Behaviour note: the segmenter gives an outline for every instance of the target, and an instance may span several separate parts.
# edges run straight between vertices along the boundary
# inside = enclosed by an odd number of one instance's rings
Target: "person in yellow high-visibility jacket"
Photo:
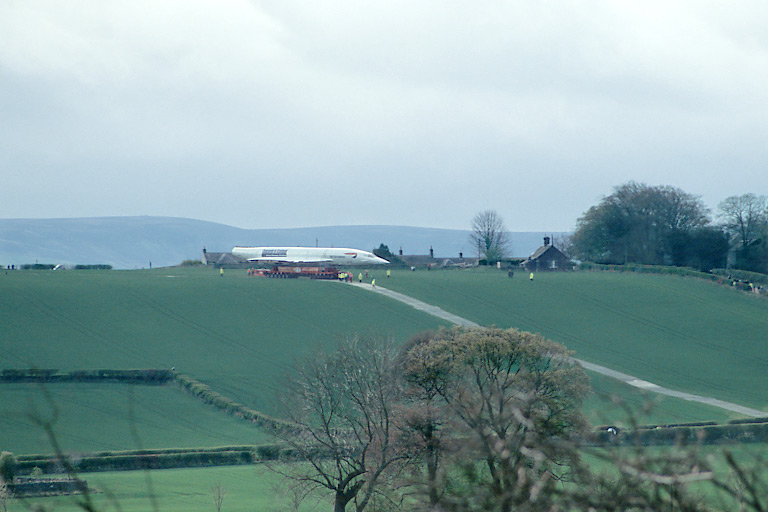
[[[390,278],[391,274],[391,272],[388,268],[386,272],[386,277],[389,278]]]
[[[535,273],[531,272],[529,277],[530,281],[533,281],[534,279],[534,274]]]
[[[373,278],[371,284],[373,289],[375,289],[375,278]]]
[[[358,279],[359,283],[362,283],[363,277],[363,275],[361,271],[358,276]]]

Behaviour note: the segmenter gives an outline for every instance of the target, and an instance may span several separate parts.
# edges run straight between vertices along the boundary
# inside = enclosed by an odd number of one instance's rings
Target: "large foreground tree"
[[[409,447],[400,442],[400,431],[397,420],[397,404],[401,395],[400,380],[393,366],[396,353],[388,342],[355,337],[344,342],[333,353],[321,353],[301,364],[292,376],[285,393],[285,417],[291,425],[277,428],[274,433],[293,450],[297,460],[308,463],[295,466],[286,476],[309,487],[325,489],[333,494],[334,512],[343,512],[351,502],[357,512],[366,508],[383,488],[382,483],[397,466],[408,458]]]
[[[509,248],[510,242],[509,235],[506,230],[502,217],[494,210],[486,210],[476,214],[472,221],[472,230],[470,235],[470,239],[477,249],[479,256],[485,258],[489,264],[495,263],[503,258]]]
[[[403,364],[406,377],[418,398],[416,410],[423,412],[416,424],[426,447],[428,470],[423,486],[433,508],[441,510],[488,510],[511,511],[552,490],[560,473],[558,467],[576,454],[568,440],[581,424],[580,403],[589,388],[585,371],[571,359],[563,346],[534,334],[513,329],[455,328],[420,337],[408,351]]]

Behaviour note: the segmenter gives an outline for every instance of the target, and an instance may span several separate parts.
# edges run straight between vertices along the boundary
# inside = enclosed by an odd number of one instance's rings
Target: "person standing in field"
[[[534,274],[535,273],[531,272],[529,277],[530,281],[533,281],[534,279]]]
[[[362,283],[363,277],[363,275],[361,271],[358,276],[359,283]]]
[[[224,270],[222,266],[220,269],[220,277],[223,277],[224,274]]]
[[[386,277],[390,279],[391,273],[390,269],[387,269],[386,273]]]
[[[371,284],[373,289],[375,289],[375,278],[373,278]]]

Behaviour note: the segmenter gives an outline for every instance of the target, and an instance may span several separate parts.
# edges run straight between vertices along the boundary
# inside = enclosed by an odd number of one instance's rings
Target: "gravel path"
[[[618,371],[579,359],[574,359],[586,369],[621,381],[631,386],[648,391],[685,400],[702,403],[751,417],[763,417],[768,416],[766,412],[713,398],[674,390],[662,387],[658,385]],[[428,304],[403,294],[378,286],[374,289],[369,283],[349,283],[355,286],[381,294],[409,305],[419,310],[448,321],[454,324],[469,327],[478,327],[479,324],[447,312],[436,306]]]

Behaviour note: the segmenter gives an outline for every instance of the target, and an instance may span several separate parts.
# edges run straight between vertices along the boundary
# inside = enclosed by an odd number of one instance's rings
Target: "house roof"
[[[545,245],[538,248],[528,259],[533,260],[537,259],[543,256],[547,251],[553,250],[561,254],[563,253],[557,249],[554,245]]]

